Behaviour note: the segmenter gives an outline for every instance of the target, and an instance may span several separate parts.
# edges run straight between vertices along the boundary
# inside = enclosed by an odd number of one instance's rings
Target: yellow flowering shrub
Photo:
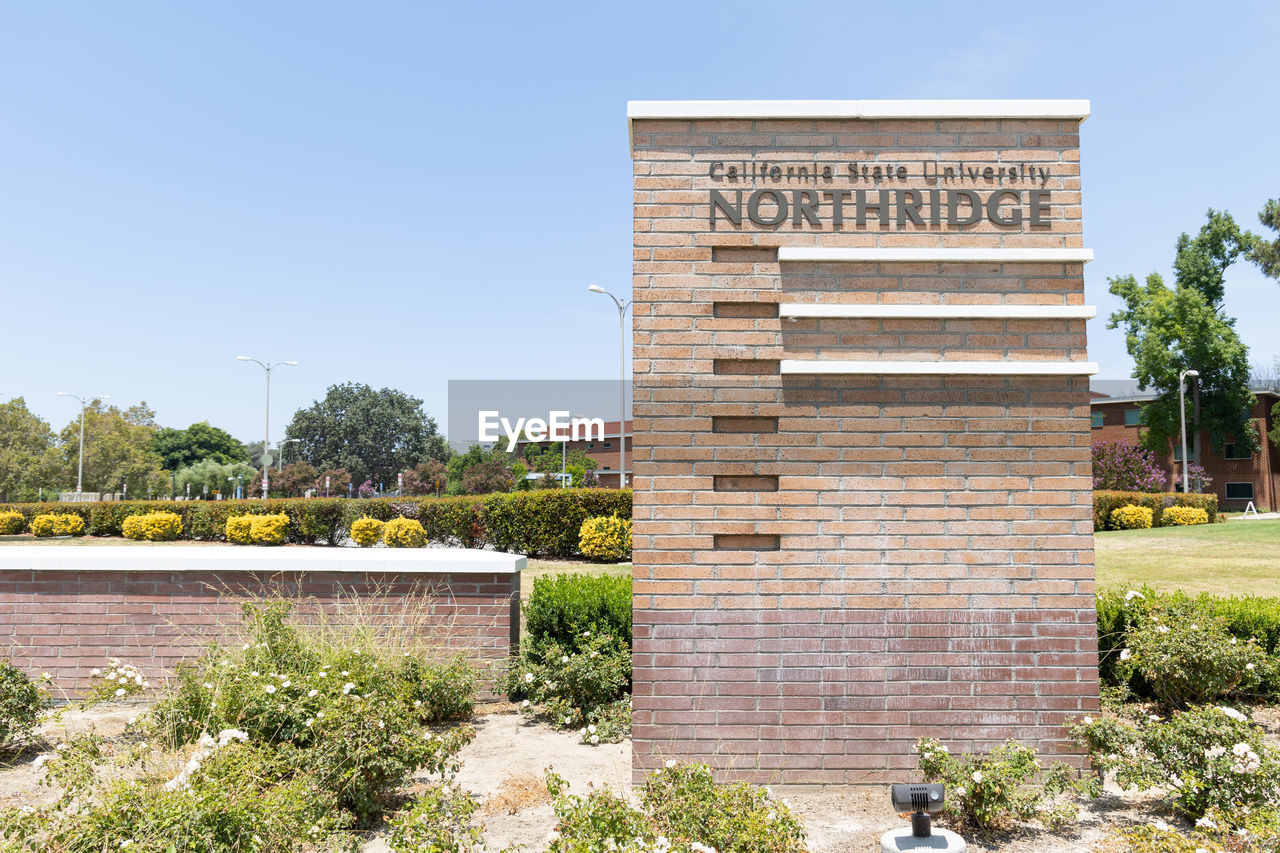
[[[253,544],[268,545],[275,545],[284,543],[289,524],[289,516],[283,512],[279,514],[251,516],[251,524],[250,537]]]
[[[579,548],[583,555],[591,559],[615,562],[630,558],[632,551],[632,523],[630,519],[622,519],[615,516],[597,516],[585,520],[579,529]]]
[[[1118,508],[1112,511],[1110,519],[1112,529],[1150,529],[1153,525],[1153,512],[1150,508],[1130,505]]]
[[[380,520],[365,516],[352,523],[350,530],[351,539],[358,545],[362,547],[370,547],[375,545],[382,539],[384,531],[384,523]]]
[[[147,541],[172,541],[178,539],[183,529],[181,518],[175,513],[162,511],[126,517],[122,524],[122,532],[125,538]]]
[[[32,519],[30,526],[33,534],[38,537],[75,536],[83,535],[85,531],[85,525],[83,520],[79,515],[68,513],[58,514],[41,514]]]
[[[26,525],[25,518],[21,513],[13,511],[0,512],[0,535],[16,535],[21,533]]]
[[[1163,509],[1161,520],[1161,526],[1183,526],[1201,524],[1207,524],[1209,520],[1207,512],[1203,509],[1195,507],[1175,506]]]
[[[417,520],[400,517],[392,520],[385,524],[383,536],[384,542],[390,547],[405,547],[414,548],[423,547],[426,543],[426,534],[424,528]]]
[[[251,544],[252,516],[241,515],[228,518],[225,527],[225,534],[228,541],[238,544]]]

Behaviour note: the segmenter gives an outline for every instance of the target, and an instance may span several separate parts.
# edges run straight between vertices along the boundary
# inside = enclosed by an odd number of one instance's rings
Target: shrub
[[[1257,691],[1267,655],[1253,640],[1243,642],[1228,633],[1223,620],[1199,608],[1173,608],[1152,611],[1139,619],[1136,626],[1129,630],[1127,640],[1131,665],[1141,672],[1156,697],[1168,708],[1180,708],[1226,697],[1239,690]]]
[[[289,516],[283,513],[267,515],[252,516],[250,531],[250,539],[254,544],[265,545],[275,545],[284,543],[289,525]]]
[[[591,559],[612,562],[617,562],[624,559],[630,559],[632,551],[632,520],[608,516],[598,516],[584,520],[579,533],[579,547],[583,555]]]
[[[21,534],[26,526],[26,521],[25,517],[22,513],[15,511],[4,511],[0,513],[0,535],[14,535]]]
[[[585,639],[579,648],[570,650],[553,643],[537,651],[526,648],[508,672],[508,691],[513,699],[525,698],[522,707],[528,714],[533,712],[541,705],[556,728],[580,728],[581,739],[593,745],[603,740],[621,740],[627,730],[613,722],[604,733],[592,719],[623,696],[629,688],[631,675],[631,652],[609,635],[598,634]]]
[[[1205,510],[1211,524],[1218,520],[1218,507],[1216,495],[1171,493],[1151,493],[1095,490],[1093,494],[1094,524],[1096,531],[1107,530],[1111,514],[1115,509],[1125,506],[1140,506],[1152,509],[1154,526],[1160,526],[1162,513],[1166,507],[1185,506],[1195,507]]]
[[[22,671],[7,660],[0,659],[0,759],[25,749],[34,742],[34,731],[46,699],[41,688]]]
[[[1094,442],[1092,448],[1093,489],[1098,490],[1113,490],[1137,492],[1160,492],[1166,487],[1167,477],[1152,452],[1125,442]]]
[[[1090,758],[1100,770],[1114,770],[1116,782],[1122,789],[1164,788],[1171,807],[1195,820],[1212,807],[1227,810],[1242,806],[1248,808],[1273,804],[1280,795],[1280,757],[1264,740],[1262,729],[1252,725],[1244,714],[1230,707],[1203,706],[1173,714],[1166,720],[1151,716],[1139,724],[1086,717],[1067,728],[1074,742],[1090,750]],[[1108,733],[1098,733],[1103,726],[1120,731]]]
[[[226,520],[225,527],[225,536],[228,541],[238,544],[251,544],[252,516],[242,515],[244,516],[234,516]]]
[[[177,514],[168,512],[154,512],[127,517],[123,522],[122,527],[123,535],[128,539],[151,541],[173,541],[180,537],[182,530],[182,520]]]
[[[105,672],[95,668],[91,674],[97,679],[86,692],[86,698],[82,704],[87,705],[99,702],[123,699],[139,695],[151,687],[151,683],[147,681],[136,667],[123,662],[118,658],[110,658],[108,668]]]
[[[632,637],[632,579],[628,576],[608,576],[564,573],[535,579],[531,597],[525,606],[526,628],[530,644],[536,649],[553,643],[568,649],[576,649],[583,638],[604,633],[616,638],[618,643],[630,648]]]
[[[488,495],[482,500],[482,520],[488,538],[498,549],[534,556],[541,554],[568,559],[578,553],[581,525],[589,518],[597,516],[615,516],[629,520],[632,515],[632,493],[628,490],[590,489],[551,489],[535,491]]]
[[[84,521],[78,514],[64,513],[36,515],[30,522],[30,527],[33,534],[38,537],[77,536],[83,535],[85,531]]]
[[[1174,506],[1164,510],[1161,519],[1161,526],[1182,526],[1202,524],[1207,524],[1209,520],[1207,512],[1202,508]]]
[[[445,784],[430,787],[419,793],[413,806],[397,815],[391,822],[391,834],[389,845],[392,853],[471,853],[484,849],[483,830],[472,821],[478,805],[469,793],[456,786]]]
[[[387,522],[384,529],[383,540],[387,546],[397,548],[422,548],[426,543],[426,535],[423,526],[417,520],[400,517]]]
[[[1112,511],[1110,518],[1110,525],[1112,529],[1122,530],[1135,529],[1148,529],[1152,527],[1153,513],[1151,509],[1145,507],[1131,506],[1124,506]]]
[[[370,547],[375,545],[382,539],[384,526],[383,522],[366,516],[362,516],[351,524],[350,533],[351,539],[358,545],[362,547]]]
[[[1012,741],[997,747],[986,755],[954,756],[936,739],[926,738],[917,742],[916,748],[920,756],[920,770],[926,782],[943,782],[948,786],[943,812],[953,820],[980,829],[996,829],[1009,826],[1016,821],[1035,819],[1051,829],[1075,821],[1076,809],[1073,803],[1060,800],[1061,795],[1073,791],[1095,792],[1096,784],[1093,780],[1075,781],[1075,770],[1065,763],[1055,763],[1044,769],[1031,747]]]

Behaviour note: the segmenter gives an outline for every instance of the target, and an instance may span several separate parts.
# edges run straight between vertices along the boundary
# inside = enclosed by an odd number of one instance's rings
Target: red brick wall
[[[350,608],[356,596],[390,630],[407,625],[426,627],[442,649],[466,652],[489,674],[479,680],[483,698],[494,698],[493,683],[505,670],[509,656],[518,646],[519,574],[439,574],[407,575],[335,572],[284,572],[261,575],[243,572],[20,570],[0,569],[0,642],[14,663],[30,673],[51,672],[59,688],[74,693],[84,686],[92,668],[101,667],[108,656],[136,665],[153,682],[171,673],[178,661],[198,654],[211,639],[236,639],[239,625],[239,601],[267,596],[300,601],[297,614],[311,621],[320,609]]]
[[[671,756],[705,761],[734,777],[781,783],[903,781],[914,779],[914,740],[936,735],[957,752],[986,748],[1012,736],[1051,754],[1069,753],[1062,721],[1098,706],[1087,381],[1085,377],[782,376],[777,366],[782,358],[1030,360],[1083,360],[1086,339],[1083,320],[783,320],[772,303],[823,301],[1079,305],[1084,301],[1080,263],[778,263],[776,246],[1080,247],[1077,123],[1053,121],[635,121],[633,127],[635,170],[635,630],[634,753],[637,776]],[[782,226],[775,230],[724,225],[708,230],[708,164],[714,160],[902,162],[940,157],[979,163],[1031,160],[1052,165],[1052,221],[1048,228],[926,228]]]

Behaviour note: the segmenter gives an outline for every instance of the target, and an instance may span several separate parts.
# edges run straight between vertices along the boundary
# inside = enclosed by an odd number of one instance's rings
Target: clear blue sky
[[[273,441],[294,410],[343,380],[395,387],[421,397],[443,427],[449,378],[611,378],[616,371],[616,311],[607,298],[586,293],[589,282],[626,292],[631,264],[630,168],[624,116],[627,99],[750,98],[1090,98],[1094,113],[1082,129],[1085,241],[1098,258],[1085,269],[1089,300],[1106,315],[1118,305],[1106,291],[1107,275],[1169,271],[1177,233],[1197,230],[1208,207],[1225,208],[1251,229],[1266,198],[1280,196],[1280,112],[1275,105],[1275,52],[1280,32],[1280,3],[1112,3],[594,3],[570,4],[4,2],[0,7],[0,311],[3,346],[0,399],[20,395],[58,428],[76,416],[76,406],[54,392],[107,393],[121,405],[146,399],[167,426],[207,419],[249,441],[261,437],[262,372],[233,356],[300,360],[273,380]],[[1227,307],[1259,363],[1280,355],[1280,286],[1242,263],[1229,273]],[[1091,353],[1107,378],[1129,375],[1122,338],[1100,319],[1090,323]]]

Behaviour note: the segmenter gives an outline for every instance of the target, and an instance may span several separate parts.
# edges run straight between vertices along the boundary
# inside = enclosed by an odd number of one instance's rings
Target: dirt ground
[[[543,783],[543,771],[549,766],[568,781],[573,793],[584,794],[603,785],[622,792],[630,792],[631,742],[594,746],[580,744],[576,734],[555,731],[544,723],[527,720],[508,705],[489,706],[475,721],[478,737],[461,752],[462,767],[456,782],[479,798],[489,849],[496,850],[519,843],[527,853],[543,851],[555,820]],[[884,786],[797,788],[775,791],[805,823],[811,853],[839,853],[875,850],[881,833],[907,823],[892,812]],[[1082,805],[1080,822],[1066,832],[1050,833],[1031,826],[995,836],[966,838],[971,850],[1007,853],[1087,853],[1096,850],[1113,826],[1168,819],[1155,795],[1123,795],[1110,784],[1105,796]],[[92,729],[109,738],[122,732],[129,719],[145,709],[140,703],[102,705],[87,712],[67,711],[44,725],[40,731],[53,743]],[[39,784],[40,774],[32,768],[35,752],[11,766],[0,768],[0,806],[29,805],[54,799],[56,792]],[[1280,714],[1266,710],[1255,715],[1274,737],[1280,730]],[[387,853],[386,832],[378,832],[364,845],[364,853]]]

